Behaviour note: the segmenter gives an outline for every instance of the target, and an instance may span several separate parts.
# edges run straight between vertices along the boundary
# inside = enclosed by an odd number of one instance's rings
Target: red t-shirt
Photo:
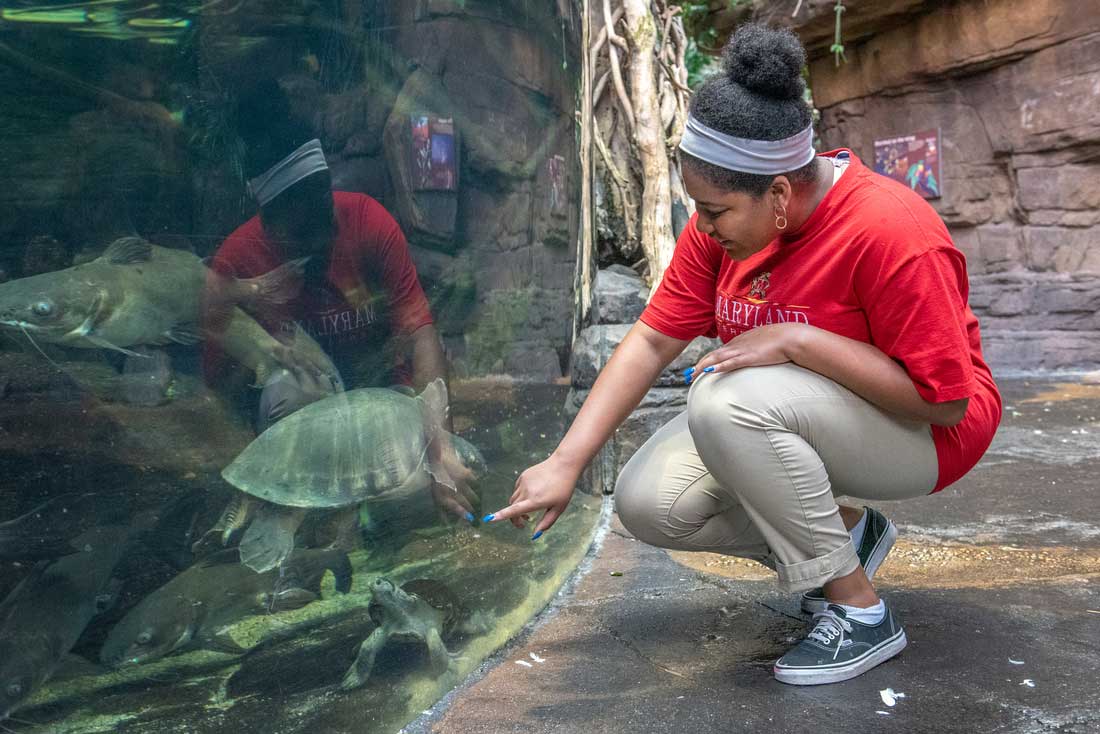
[[[694,218],[680,234],[670,266],[640,320],[671,338],[719,337],[725,343],[749,329],[772,323],[801,322],[875,346],[903,365],[923,399],[939,403],[970,397],[964,421],[953,427],[931,426],[940,468],[935,492],[956,481],[974,466],[988,448],[1001,418],[1001,398],[982,355],[978,320],[968,306],[968,282],[964,256],[953,244],[945,226],[932,207],[905,186],[873,173],[850,150],[827,152],[828,157],[849,155],[850,165],[799,230],[786,233],[740,263],[729,258],[716,240],[697,231]]]
[[[319,284],[307,282],[301,293],[289,303],[252,314],[271,333],[277,336],[293,333],[298,325],[312,336],[341,369],[357,357],[377,357],[391,343],[394,336],[406,335],[433,321],[427,300],[420,285],[403,233],[393,217],[375,200],[363,194],[333,191],[336,231]],[[264,274],[288,261],[280,244],[267,239],[258,216],[254,216],[230,234],[212,258],[211,268],[224,275],[245,279]],[[217,373],[224,359],[219,349],[208,342],[203,362],[208,376]],[[376,378],[381,384],[401,377],[390,374]]]

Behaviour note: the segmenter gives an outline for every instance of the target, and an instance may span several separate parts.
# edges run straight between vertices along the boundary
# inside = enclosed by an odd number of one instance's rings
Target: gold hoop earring
[[[776,228],[781,231],[785,229],[788,224],[785,207],[777,206],[775,210],[775,214],[776,218],[775,223]]]

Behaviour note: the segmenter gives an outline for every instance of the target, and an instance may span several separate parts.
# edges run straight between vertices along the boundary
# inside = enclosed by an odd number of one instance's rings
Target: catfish
[[[113,573],[124,551],[129,530],[120,526],[107,526],[92,529],[75,538],[73,543],[83,549],[53,562],[41,561],[0,604],[0,721],[5,719],[51,677],[91,621],[103,608],[110,596]]]
[[[69,347],[117,351],[132,357],[146,356],[134,347],[195,343],[202,339],[216,339],[230,357],[253,372],[261,385],[280,367],[305,370],[337,380],[335,367],[317,343],[300,329],[289,348],[266,331],[246,310],[256,312],[292,299],[301,288],[304,260],[295,260],[254,279],[240,280],[218,274],[206,267],[202,260],[190,252],[156,246],[137,236],[127,236],[112,242],[100,256],[91,261],[63,269],[0,283],[0,327],[37,341]]]
[[[180,574],[142,600],[109,633],[100,654],[101,662],[113,668],[152,662],[178,650],[205,648],[232,654],[247,652],[230,638],[225,629],[244,617],[299,608],[319,598],[321,580],[326,570],[334,572],[337,592],[348,593],[351,585],[351,564],[346,554],[333,550],[299,550],[292,554],[284,569],[258,573],[239,563],[237,548],[214,553]]]

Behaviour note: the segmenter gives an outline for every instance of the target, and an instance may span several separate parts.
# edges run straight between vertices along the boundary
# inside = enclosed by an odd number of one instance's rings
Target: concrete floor
[[[878,586],[906,627],[910,645],[901,655],[851,682],[815,687],[790,687],[773,680],[770,665],[804,632],[807,619],[799,613],[796,598],[778,593],[766,570],[752,563],[709,554],[673,554],[635,542],[615,519],[587,565],[557,603],[476,676],[405,730],[408,734],[668,732],[998,732],[1100,732],[1100,488],[1100,387],[1021,380],[1003,382],[1007,412],[997,439],[983,463],[957,485],[927,499],[878,506],[900,525],[901,539],[878,576]],[[906,694],[889,707],[879,693],[888,688]]]

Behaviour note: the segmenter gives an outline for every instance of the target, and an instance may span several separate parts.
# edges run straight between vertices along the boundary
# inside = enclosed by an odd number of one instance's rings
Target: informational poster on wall
[[[413,115],[411,119],[412,142],[410,168],[412,186],[414,190],[426,190],[453,191],[457,189],[457,165],[453,118],[442,118],[429,115]]]
[[[940,198],[942,194],[941,180],[940,133],[938,129],[921,131],[913,134],[874,141],[874,171],[906,185],[926,199]]]

